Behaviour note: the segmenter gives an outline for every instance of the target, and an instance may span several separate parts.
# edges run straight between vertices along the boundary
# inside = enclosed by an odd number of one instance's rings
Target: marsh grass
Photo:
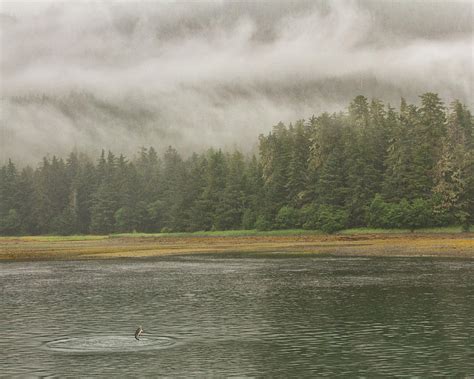
[[[110,235],[111,238],[118,237],[201,237],[234,237],[257,236],[281,236],[304,235],[319,235],[323,233],[321,231],[298,229],[290,229],[288,230],[276,230],[268,231],[246,230],[211,231],[184,232],[170,233],[130,233],[114,234]]]
[[[212,231],[183,232],[177,233],[130,233],[114,234],[110,235],[111,238],[118,237],[201,237],[234,237],[257,236],[288,236],[311,235],[324,235],[323,231],[317,230],[293,229],[287,229],[285,230],[273,230],[269,231],[247,230]],[[411,234],[410,229],[386,229],[366,228],[354,228],[341,231],[335,234],[347,235],[370,234]],[[444,227],[415,229],[414,233],[428,234],[445,234],[461,233],[463,229],[459,226],[450,226]]]
[[[6,237],[0,238],[0,260],[39,260],[133,258],[141,258],[166,255],[212,253],[261,253],[270,254],[283,252],[294,255],[309,254],[321,254],[365,256],[432,256],[474,258],[473,233],[461,233],[461,228],[449,228],[423,229],[412,233],[401,230],[384,230],[367,228],[347,230],[337,234],[329,235],[320,232],[296,229],[292,230],[262,231],[249,230],[209,232],[144,234],[140,233],[94,236],[44,236]]]
[[[96,240],[102,240],[110,237],[106,235],[72,235],[68,236],[54,235],[39,235],[37,236],[9,236],[11,237],[1,236],[0,241],[5,240],[11,240],[12,238],[16,238],[23,241],[53,242],[75,241]]]
[[[409,234],[412,232],[408,229],[391,229],[373,228],[369,228],[365,227],[363,228],[354,228],[348,229],[338,232],[338,234],[350,235],[363,234]],[[449,226],[447,227],[439,227],[427,228],[415,229],[413,233],[420,234],[452,234],[464,232],[463,231],[461,226]]]
[[[0,240],[16,238],[23,241],[54,242],[100,240],[119,238],[160,238],[175,237],[179,238],[190,237],[235,237],[258,236],[303,236],[326,235],[322,231],[316,230],[291,229],[285,230],[273,230],[269,231],[247,230],[209,231],[185,232],[157,233],[121,233],[106,235],[80,235],[64,236],[54,235],[32,236],[4,237],[0,237]],[[413,234],[407,229],[388,229],[366,228],[353,228],[340,231],[336,235],[384,234]],[[459,226],[451,226],[447,227],[427,228],[414,230],[414,234],[453,234],[462,233],[462,228]]]

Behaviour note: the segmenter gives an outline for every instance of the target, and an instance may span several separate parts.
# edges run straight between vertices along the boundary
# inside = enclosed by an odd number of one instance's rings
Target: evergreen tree
[[[244,229],[254,229],[256,220],[258,214],[263,213],[264,209],[262,209],[264,205],[264,190],[263,192],[264,185],[262,167],[254,154],[246,165],[245,171],[246,171],[245,175],[246,179],[244,193],[245,191],[245,208],[242,215],[242,225]]]
[[[341,147],[335,146],[333,151],[329,155],[322,167],[317,189],[318,199],[318,204],[344,208],[347,192],[345,170],[342,163],[343,161],[343,153]]]
[[[473,168],[473,158],[472,151],[469,147],[470,138],[469,131],[473,128],[469,124],[471,117],[469,112],[456,100],[452,105],[448,119],[446,136],[442,140],[442,148],[441,155],[434,170],[435,184],[433,191],[437,202],[436,209],[438,213],[451,215],[455,222],[463,225],[465,229],[468,229],[471,222],[472,202],[473,202],[471,194],[474,194],[470,188],[472,186]]]
[[[15,198],[15,194],[17,187],[18,173],[15,164],[9,159],[7,165],[3,166],[0,170],[0,218],[6,217],[10,210],[17,208],[18,205]]]
[[[357,128],[364,128],[368,126],[369,122],[369,105],[367,100],[368,99],[361,95],[357,95],[351,103],[349,107],[349,115],[351,123]]]
[[[414,150],[414,154],[412,162],[415,174],[411,179],[414,188],[413,197],[427,199],[430,197],[431,191],[434,185],[435,167],[436,163],[440,158],[442,150],[442,139],[445,135],[445,117],[443,105],[437,94],[427,93],[421,96],[422,101],[422,105],[419,110],[419,120],[415,123],[414,138],[415,143]]]
[[[207,207],[208,203],[204,199],[204,192],[206,184],[206,177],[208,162],[206,155],[199,155],[194,153],[188,161],[188,173],[187,177],[184,204],[187,211],[187,216],[188,224],[186,229],[189,231],[195,231],[209,229],[212,224],[212,219],[208,217],[208,211]]]
[[[185,160],[170,146],[160,158],[153,148],[142,148],[133,160],[102,151],[95,165],[86,155],[73,152],[66,159],[45,157],[36,169],[27,167],[19,171],[11,159],[0,168],[0,231],[1,235],[94,233],[217,230],[245,228],[263,230],[295,227],[318,228],[331,233],[348,226],[399,227],[416,228],[433,225],[460,224],[467,230],[474,221],[474,151],[473,118],[466,106],[455,100],[447,112],[437,94],[422,94],[419,108],[402,99],[399,112],[376,99],[369,101],[363,96],[357,96],[351,103],[346,113],[324,114],[287,126],[281,123],[273,127],[270,133],[259,137],[258,156],[244,156],[239,150],[231,154],[212,149],[202,154],[193,154]]]
[[[19,203],[16,195],[18,186],[18,173],[15,165],[10,159],[7,165],[2,167],[0,171],[0,232],[4,234],[16,234],[20,233],[21,222],[18,213]]]
[[[220,150],[216,151],[210,150],[208,154],[208,164],[206,172],[206,183],[200,202],[201,209],[203,214],[203,222],[204,230],[215,229],[219,228],[217,217],[217,209],[222,206],[223,195],[227,178],[226,176],[227,164],[224,153]]]
[[[78,233],[85,234],[90,231],[92,206],[93,206],[94,196],[98,188],[99,180],[94,165],[86,157],[81,163],[79,170],[73,182],[73,197],[72,202],[76,215],[77,229]]]
[[[182,230],[184,217],[187,211],[184,207],[184,191],[186,179],[186,173],[184,163],[178,152],[170,146],[165,152],[163,160],[163,175],[160,188],[159,198],[162,202],[162,220],[163,226],[169,230]]]
[[[19,232],[20,234],[33,235],[38,233],[38,224],[33,211],[36,206],[34,175],[34,170],[30,167],[25,167],[22,171],[18,179],[16,188],[17,210],[18,216],[20,219],[20,227]]]
[[[115,156],[110,150],[108,153],[107,160],[104,160],[104,151],[99,159],[98,170],[98,186],[95,192],[92,200],[91,215],[91,222],[90,231],[95,234],[108,234],[113,232],[115,227],[115,213],[119,208],[119,195],[117,191],[117,161]]]
[[[399,201],[402,199],[411,199],[421,196],[427,183],[426,176],[423,172],[423,168],[415,167],[414,162],[416,143],[415,126],[418,121],[418,111],[416,107],[412,105],[407,105],[406,101],[402,98],[400,110],[399,122],[394,125],[393,134],[393,138],[388,147],[387,155],[385,161],[385,168],[383,184],[383,194],[386,199],[392,201]]]
[[[288,183],[289,165],[291,153],[291,142],[288,130],[282,122],[273,127],[272,132],[266,137],[262,135],[259,137],[260,145],[259,145],[264,183],[265,199],[265,212],[268,218],[273,218],[277,212],[286,202],[289,196],[287,184]]]
[[[237,151],[230,156],[228,156],[227,172],[225,176],[226,180],[225,188],[222,194],[221,201],[216,209],[215,228],[219,230],[234,229],[239,229],[241,226],[245,202],[245,189],[246,183],[244,159],[243,155]]]
[[[310,146],[309,131],[302,120],[296,123],[293,134],[294,132],[290,162],[288,169],[288,180],[286,185],[288,193],[288,197],[289,203],[295,206],[301,206],[303,203],[308,201],[308,194],[306,191],[308,184],[308,169]]]

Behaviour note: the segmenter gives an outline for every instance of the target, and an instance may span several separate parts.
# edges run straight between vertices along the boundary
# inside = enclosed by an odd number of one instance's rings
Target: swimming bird
[[[138,340],[139,340],[139,338],[144,331],[142,328],[142,326],[139,326],[135,333],[135,339]]]

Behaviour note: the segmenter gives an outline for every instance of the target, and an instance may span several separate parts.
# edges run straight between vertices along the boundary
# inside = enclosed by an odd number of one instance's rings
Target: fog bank
[[[35,162],[47,153],[63,155],[74,149],[94,153],[104,148],[131,154],[141,146],[152,145],[160,149],[172,143],[184,152],[198,150],[210,146],[252,148],[258,134],[267,131],[279,121],[290,122],[323,111],[340,111],[357,94],[378,98],[397,106],[401,96],[416,103],[418,95],[428,91],[437,92],[447,101],[457,98],[472,107],[473,81],[473,7],[470,1],[313,1],[248,3],[220,1],[203,3],[171,2],[80,2],[2,2],[0,11],[1,161],[9,157],[22,162]]]

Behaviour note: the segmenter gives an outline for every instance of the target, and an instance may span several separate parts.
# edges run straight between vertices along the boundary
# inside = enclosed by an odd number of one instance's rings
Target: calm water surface
[[[282,254],[238,256],[229,255],[166,257],[142,260],[120,260],[57,262],[0,263],[1,304],[0,311],[0,376],[86,376],[257,377],[385,376],[462,377],[474,376],[474,261],[435,259],[289,257]],[[141,341],[135,341],[133,334],[140,323],[146,332]]]

